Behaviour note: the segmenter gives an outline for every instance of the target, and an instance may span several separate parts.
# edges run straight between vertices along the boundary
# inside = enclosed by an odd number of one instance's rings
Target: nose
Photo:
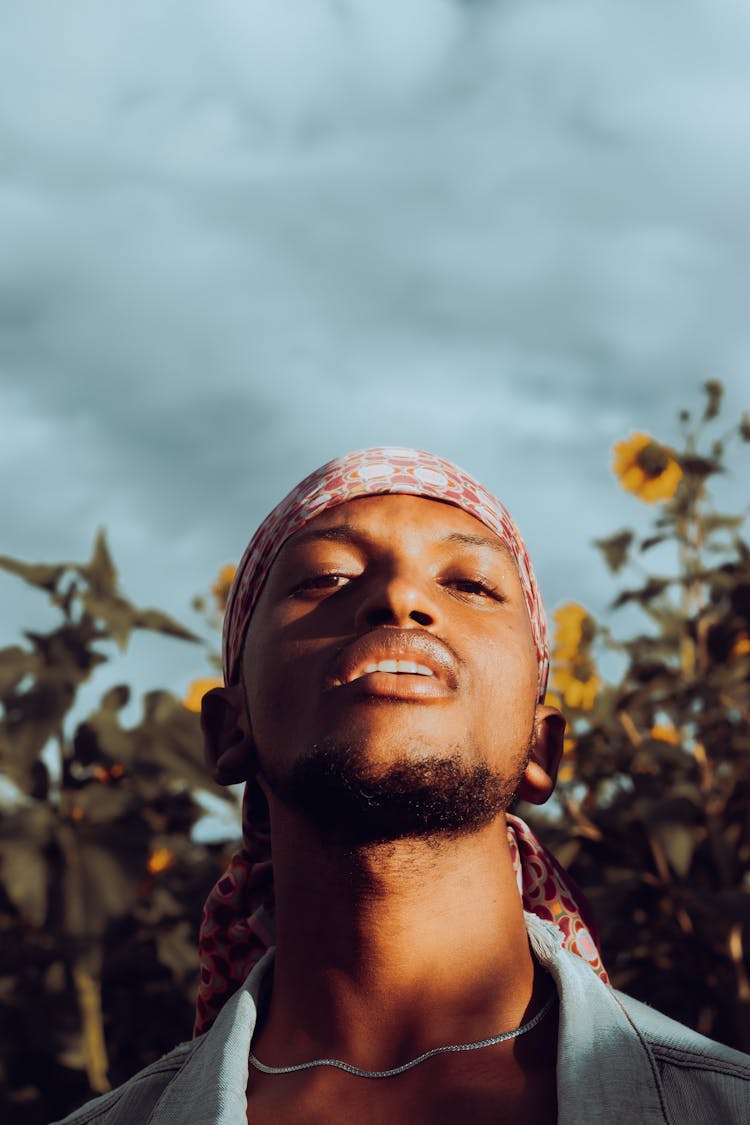
[[[414,573],[401,571],[374,577],[356,613],[355,624],[356,631],[360,633],[375,627],[390,625],[403,628],[414,627],[428,627],[436,624],[438,615],[434,600],[427,588],[424,578]]]

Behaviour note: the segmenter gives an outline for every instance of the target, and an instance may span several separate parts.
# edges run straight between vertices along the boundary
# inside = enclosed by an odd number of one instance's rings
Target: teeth
[[[369,663],[359,672],[355,675],[355,679],[362,675],[378,672],[384,672],[394,674],[414,674],[426,676],[433,676],[433,672],[425,666],[408,660],[383,660],[376,663]]]

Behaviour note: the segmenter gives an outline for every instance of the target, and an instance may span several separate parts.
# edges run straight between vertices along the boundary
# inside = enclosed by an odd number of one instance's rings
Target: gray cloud
[[[386,2],[302,0],[262,12],[236,0],[191,5],[134,3],[117,10],[81,0],[64,8],[32,0],[8,13],[0,56],[0,243],[0,467],[7,482],[0,503],[5,551],[38,557],[81,556],[98,524],[107,523],[128,590],[179,615],[224,560],[238,556],[256,522],[303,473],[341,449],[385,441],[436,448],[474,471],[505,498],[527,534],[550,603],[571,596],[602,605],[610,589],[587,541],[640,513],[607,474],[610,445],[634,427],[672,436],[674,413],[709,375],[725,378],[732,410],[742,406],[748,339],[750,152],[746,143],[750,17],[743,2],[672,4],[528,0],[524,3]],[[143,681],[185,677],[184,657],[154,658],[140,654]],[[730,503],[744,503],[739,480],[724,485]]]

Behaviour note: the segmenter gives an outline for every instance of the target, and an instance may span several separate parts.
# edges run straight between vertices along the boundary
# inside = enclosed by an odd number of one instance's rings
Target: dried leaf
[[[707,401],[703,416],[703,422],[712,420],[719,414],[724,390],[722,383],[717,380],[707,380],[703,388],[707,396]]]

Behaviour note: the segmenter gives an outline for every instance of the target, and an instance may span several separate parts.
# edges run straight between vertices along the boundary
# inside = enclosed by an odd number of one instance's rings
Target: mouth
[[[402,659],[386,659],[378,662],[369,662],[360,670],[356,670],[347,682],[352,682],[366,675],[379,672],[391,675],[413,675],[434,677],[434,672],[427,666],[410,660]]]
[[[358,683],[362,693],[380,696],[427,698],[438,695],[450,694],[457,687],[456,659],[443,641],[425,631],[382,627],[358,637],[338,653],[323,688],[328,691]]]

